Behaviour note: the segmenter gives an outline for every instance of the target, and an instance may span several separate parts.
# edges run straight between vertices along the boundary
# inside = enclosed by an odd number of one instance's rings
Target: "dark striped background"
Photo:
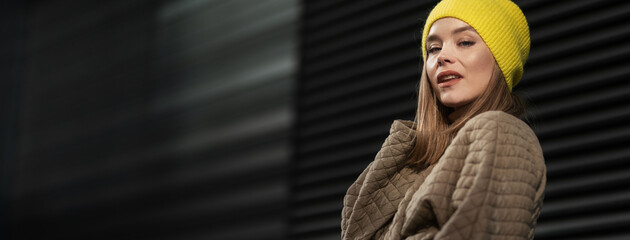
[[[13,20],[23,19],[24,30],[23,75],[14,79],[20,86],[19,99],[17,148],[14,158],[2,159],[10,165],[10,195],[12,202],[8,209],[10,237],[0,236],[0,239],[279,239],[285,238],[288,192],[287,175],[290,153],[290,135],[293,113],[291,101],[296,65],[299,6],[295,0],[261,1],[195,1],[115,0],[109,1],[43,0],[16,2],[7,12],[23,9]]]

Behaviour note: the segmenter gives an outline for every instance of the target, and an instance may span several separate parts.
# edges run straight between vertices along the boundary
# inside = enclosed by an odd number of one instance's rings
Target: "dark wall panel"
[[[47,1],[27,1],[24,15],[26,26],[24,74],[21,83],[17,153],[11,169],[13,174],[11,218],[12,239],[284,239],[287,227],[287,167],[290,155],[290,136],[292,119],[291,94],[296,62],[296,32],[299,9],[296,0],[267,1],[164,1],[142,0],[89,1],[51,0]]]
[[[0,113],[0,239],[6,239],[10,237],[9,232],[11,220],[9,216],[11,206],[10,202],[11,196],[17,142],[17,129],[19,109],[19,96],[20,82],[24,75],[23,69],[24,65],[24,51],[25,29],[26,20],[25,13],[25,7],[23,3],[18,1],[5,1],[0,3],[0,42],[0,109],[3,109]]]
[[[630,101],[630,86],[627,82],[629,49],[626,43],[630,33],[630,4],[626,1],[542,1],[515,1],[523,10],[530,24],[532,45],[523,80],[514,90],[530,102],[528,119],[541,141],[548,168],[547,195],[536,233],[536,239],[591,237],[597,239],[627,239],[630,234],[624,227],[630,223],[629,189],[630,173],[628,143],[630,139]],[[291,236],[296,239],[339,239],[342,199],[347,189],[378,151],[394,119],[413,119],[414,114],[421,53],[418,44],[423,21],[437,1],[307,1],[303,3],[301,52],[296,123],[297,127],[292,192]]]

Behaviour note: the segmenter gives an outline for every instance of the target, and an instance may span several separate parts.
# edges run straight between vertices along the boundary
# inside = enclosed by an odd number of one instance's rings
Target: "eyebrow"
[[[452,33],[453,35],[461,32],[468,31],[472,31],[476,32],[473,27],[468,25],[469,26],[466,26],[460,27],[452,31]],[[428,42],[437,40],[440,38],[436,35],[429,35],[426,41],[428,44]]]

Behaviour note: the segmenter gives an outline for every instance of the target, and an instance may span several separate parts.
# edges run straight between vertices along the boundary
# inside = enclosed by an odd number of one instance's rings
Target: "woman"
[[[541,208],[546,179],[546,170],[539,142],[527,124],[517,118],[525,113],[523,105],[511,91],[521,78],[525,61],[529,53],[529,29],[522,11],[510,0],[444,0],[435,6],[426,20],[422,37],[422,48],[424,64],[420,82],[418,107],[415,121],[395,120],[389,135],[375,159],[364,171],[349,189],[345,197],[342,215],[342,239],[532,239],[536,222]]]

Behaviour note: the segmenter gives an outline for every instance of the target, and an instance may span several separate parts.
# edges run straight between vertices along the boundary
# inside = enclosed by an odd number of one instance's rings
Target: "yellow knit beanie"
[[[443,0],[435,6],[429,15],[425,23],[422,38],[422,47],[423,59],[426,59],[426,39],[430,28],[435,21],[441,18],[452,17],[462,20],[474,28],[488,46],[499,66],[510,90],[520,81],[523,73],[523,67],[529,54],[530,46],[530,38],[528,25],[525,16],[519,7],[509,0]]]

